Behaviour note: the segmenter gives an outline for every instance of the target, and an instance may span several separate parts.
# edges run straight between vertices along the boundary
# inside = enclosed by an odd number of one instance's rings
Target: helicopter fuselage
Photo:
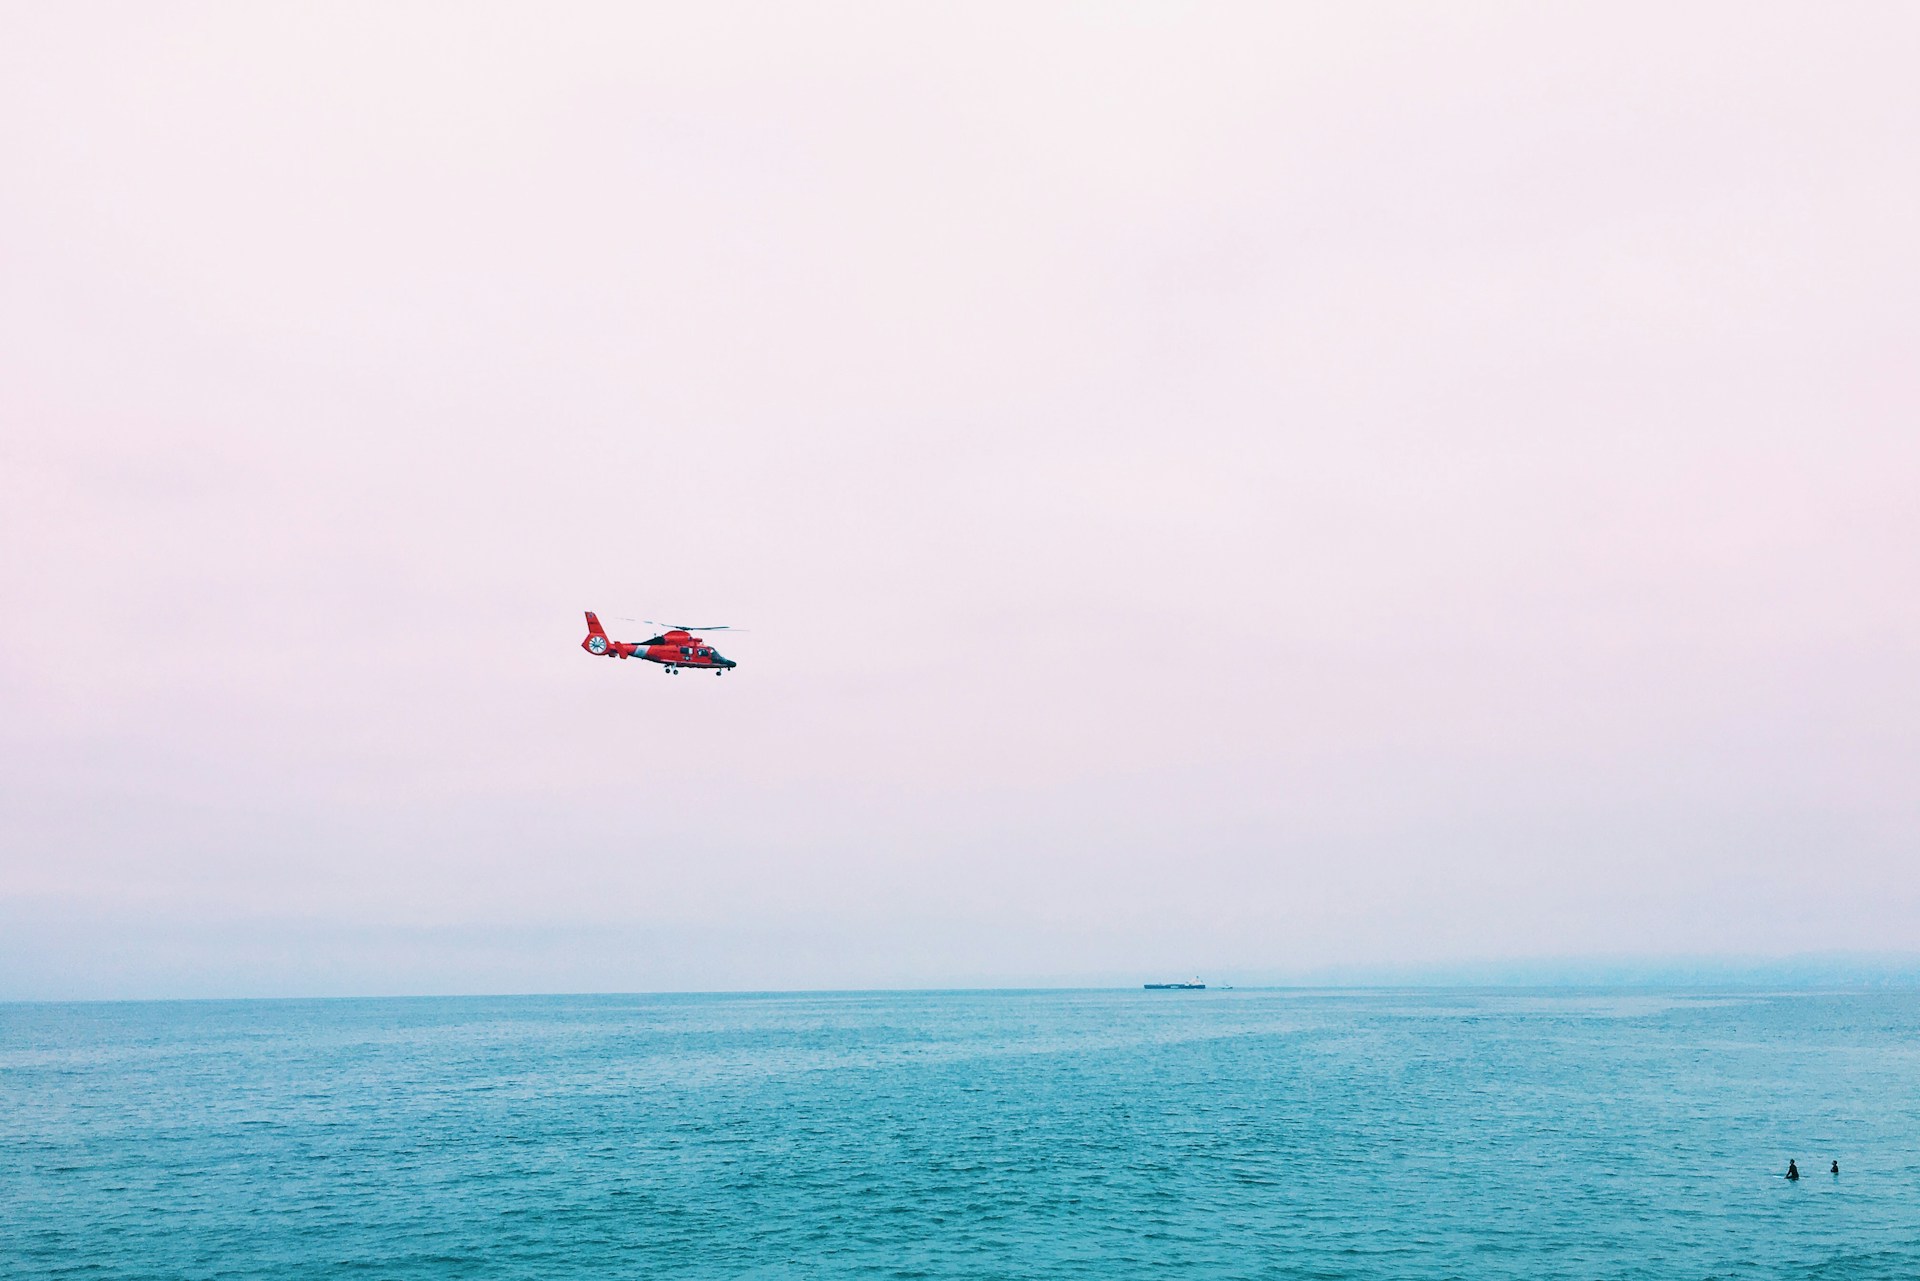
[[[623,659],[635,658],[661,665],[670,673],[685,668],[708,670],[723,673],[738,665],[726,658],[701,638],[684,629],[670,629],[642,642],[623,642],[612,640],[601,627],[595,614],[588,612],[586,616],[590,633],[581,645],[591,655]]]

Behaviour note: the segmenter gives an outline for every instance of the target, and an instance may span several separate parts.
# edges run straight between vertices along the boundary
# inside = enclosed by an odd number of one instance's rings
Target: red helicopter
[[[660,633],[641,643],[612,641],[603,629],[595,613],[588,610],[585,615],[589,635],[581,644],[590,654],[624,659],[638,658],[663,665],[667,673],[676,674],[682,667],[712,671],[723,674],[738,664],[724,657],[693,633],[700,630],[715,631],[733,629],[723,626],[697,627],[647,622],[648,626],[661,628]]]

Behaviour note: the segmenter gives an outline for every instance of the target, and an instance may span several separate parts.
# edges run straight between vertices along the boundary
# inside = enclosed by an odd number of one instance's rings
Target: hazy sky
[[[12,5],[0,15],[0,996],[857,986],[1256,977],[1482,958],[1920,948],[1920,12],[1908,5],[1120,5]],[[724,680],[587,657],[582,609],[745,625]]]

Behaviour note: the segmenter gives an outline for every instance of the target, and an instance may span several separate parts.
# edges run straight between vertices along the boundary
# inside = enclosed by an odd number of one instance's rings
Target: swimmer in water
[[[1788,1181],[1797,1181],[1800,1177],[1795,1161],[1791,1159],[1785,1177]]]
[[[1837,1160],[1834,1160],[1831,1165],[1830,1174],[1838,1177],[1840,1170]]]

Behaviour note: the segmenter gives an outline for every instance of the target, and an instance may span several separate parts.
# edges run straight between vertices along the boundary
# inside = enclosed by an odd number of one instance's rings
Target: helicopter
[[[662,665],[668,674],[676,674],[683,668],[711,670],[720,675],[738,665],[723,656],[693,632],[733,630],[729,627],[717,625],[704,627],[647,622],[647,626],[661,629],[658,634],[643,642],[622,642],[610,640],[594,611],[585,611],[588,635],[581,645],[589,654],[623,659],[638,658]]]

